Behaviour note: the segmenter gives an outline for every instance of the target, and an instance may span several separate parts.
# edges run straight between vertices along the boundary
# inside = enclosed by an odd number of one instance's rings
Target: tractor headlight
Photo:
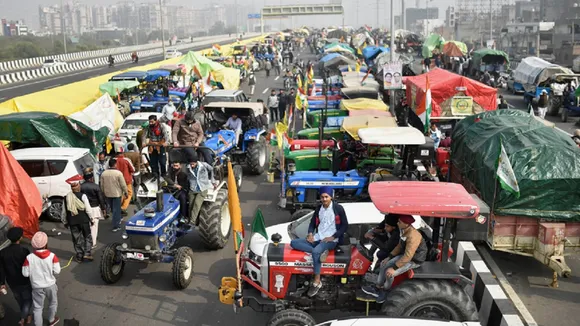
[[[151,246],[150,245],[146,245],[145,248],[145,250],[149,251],[150,249],[151,251]]]
[[[125,240],[129,238],[127,233],[123,233],[122,235],[122,239],[126,239]]]
[[[127,249],[128,247],[129,246],[125,243],[123,243],[122,246],[123,249]]]
[[[166,240],[166,235],[162,234],[164,235],[160,235],[159,237],[159,241],[161,242],[165,242]]]

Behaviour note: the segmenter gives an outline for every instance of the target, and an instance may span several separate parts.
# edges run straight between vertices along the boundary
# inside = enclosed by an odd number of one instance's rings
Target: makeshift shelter
[[[492,112],[486,112],[468,117],[456,124],[452,136],[452,169],[456,169],[478,189],[482,198],[493,210],[495,214],[507,216],[523,216],[580,222],[580,216],[580,156],[580,150],[570,138],[563,133],[545,125],[526,112],[515,110],[500,110]],[[516,178],[520,193],[519,197],[501,187],[497,178],[497,162],[502,145],[504,147]]]
[[[437,34],[432,34],[424,41],[422,49],[422,56],[425,58],[429,58],[433,56],[434,52],[440,53],[443,48],[443,45],[445,41],[441,35]]]
[[[86,148],[96,155],[101,149],[109,132],[109,128],[103,127],[98,130],[94,130],[81,122],[71,118],[53,113],[43,112],[27,112],[25,113],[14,113],[0,116],[0,140],[15,142],[26,144],[37,144],[52,147],[73,147]]]
[[[344,99],[340,101],[339,109],[352,111],[353,110],[365,110],[372,109],[377,110],[388,111],[388,107],[383,101],[379,100],[370,99],[364,98],[360,98],[356,99]]]
[[[457,41],[449,41],[444,43],[442,53],[449,57],[461,57],[466,55],[468,51],[467,46],[465,43]]]
[[[514,81],[522,84],[523,88],[529,91],[533,91],[536,86],[546,81],[557,74],[575,74],[571,70],[556,64],[553,64],[537,57],[528,57],[523,59],[513,73]]]
[[[363,49],[362,48],[362,53],[363,57],[367,62],[373,60],[378,56],[383,53],[389,53],[390,49],[386,47],[368,46]]]
[[[222,65],[207,58],[196,52],[191,51],[178,62],[183,64],[190,70],[196,67],[203,78],[207,78],[212,72],[216,82],[223,84],[224,89],[235,90],[239,89],[240,72],[238,69],[225,67]]]
[[[24,236],[29,239],[39,230],[39,218],[42,212],[42,198],[36,185],[27,173],[11,154],[5,146],[0,146],[0,175],[2,179],[0,186],[0,215],[8,216],[11,220],[13,226],[21,227],[24,232]]]
[[[417,76],[410,76],[405,78],[406,92],[407,100],[410,106],[415,110],[420,103],[424,100],[426,91],[426,77],[428,76],[430,85],[432,104],[432,108],[431,117],[444,117],[463,116],[475,114],[485,111],[492,111],[497,109],[497,89],[488,86],[469,78],[452,73],[443,69],[436,68],[425,74]]]
[[[472,53],[473,63],[473,67],[479,67],[482,63],[489,64],[505,64],[505,65],[509,64],[509,57],[507,53],[503,51],[485,48],[477,50]]]
[[[100,85],[99,88],[102,94],[108,93],[111,96],[117,96],[125,90],[135,88],[139,86],[140,82],[133,80],[121,80],[119,81],[110,81]]]

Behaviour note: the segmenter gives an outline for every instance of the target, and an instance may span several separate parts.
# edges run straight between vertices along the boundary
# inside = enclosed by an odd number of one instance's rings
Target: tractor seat
[[[350,263],[351,255],[351,246],[349,245],[339,245],[330,253],[334,252],[334,263],[343,263],[348,265]]]
[[[413,269],[413,278],[420,279],[462,279],[468,282],[472,282],[468,278],[463,275],[458,265],[453,262],[431,262],[427,261],[422,263],[420,267]]]

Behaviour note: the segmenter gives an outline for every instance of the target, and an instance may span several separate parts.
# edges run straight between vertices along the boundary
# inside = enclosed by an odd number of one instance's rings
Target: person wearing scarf
[[[145,135],[144,144],[149,146],[150,166],[153,174],[158,178],[165,175],[167,162],[166,155],[165,146],[171,143],[171,132],[169,126],[159,122],[156,115],[151,115],[149,118],[149,127]]]
[[[65,206],[66,214],[63,214],[63,224],[70,229],[72,238],[73,246],[76,253],[75,258],[78,263],[84,260],[92,261],[93,257],[91,253],[92,247],[91,224],[93,224],[91,205],[86,195],[81,192],[81,187],[80,183],[82,176],[76,176],[66,180],[71,186],[71,190],[65,197]]]

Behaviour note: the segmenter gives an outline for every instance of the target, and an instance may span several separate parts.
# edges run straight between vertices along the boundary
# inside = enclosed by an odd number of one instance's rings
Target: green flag
[[[265,223],[263,215],[260,209],[258,208],[251,226],[251,231],[252,233],[256,233],[262,235],[267,241],[268,239],[268,235],[267,235]]]

